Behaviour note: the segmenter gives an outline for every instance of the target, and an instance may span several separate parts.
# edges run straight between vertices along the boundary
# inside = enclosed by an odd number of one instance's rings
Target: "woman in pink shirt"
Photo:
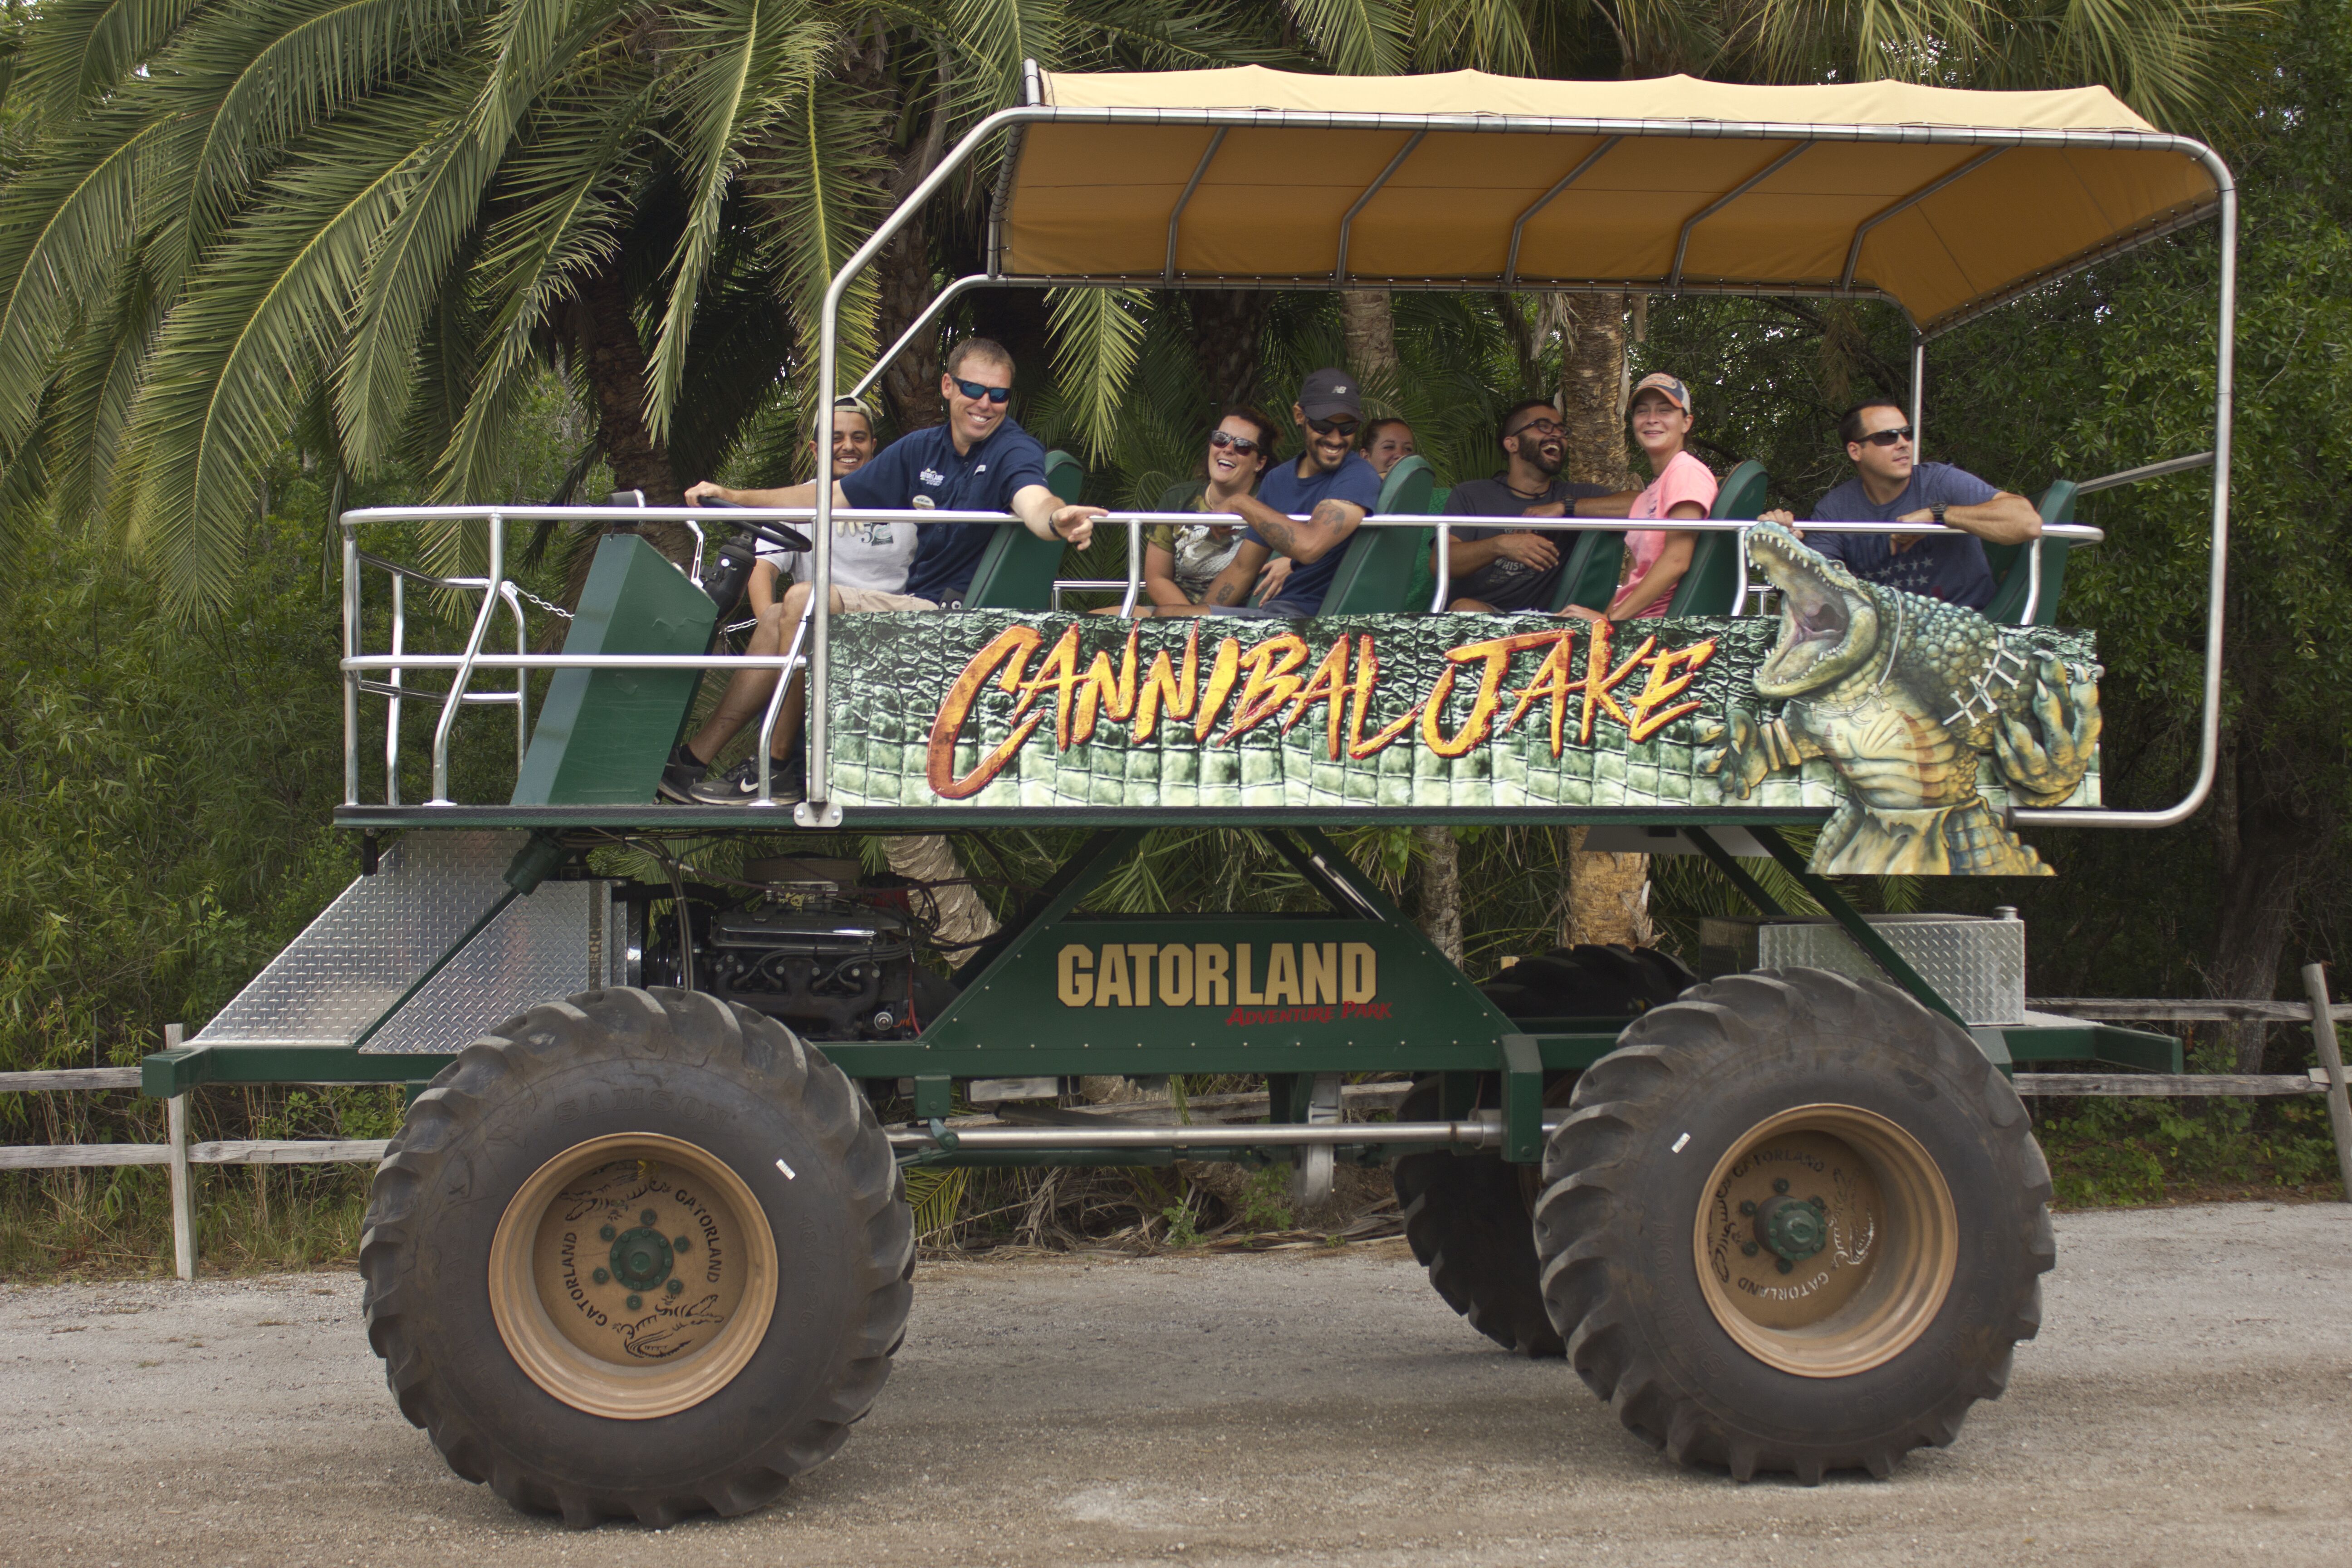
[[[1693,421],[1689,391],[1678,378],[1659,372],[1644,377],[1635,387],[1628,421],[1654,474],[1652,482],[1639,492],[1580,500],[1575,505],[1579,516],[1624,516],[1633,520],[1705,519],[1714,503],[1719,483],[1705,464],[1684,448]],[[1626,575],[1604,613],[1573,604],[1559,613],[1591,619],[1622,620],[1663,616],[1692,559],[1696,535],[1692,530],[1630,529],[1625,537],[1629,563]]]

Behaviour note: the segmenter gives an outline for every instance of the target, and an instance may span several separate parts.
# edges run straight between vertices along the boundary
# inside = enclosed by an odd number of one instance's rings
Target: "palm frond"
[[[0,202],[0,451],[14,450],[31,426],[37,403],[49,384],[54,354],[71,323],[103,295],[136,231],[139,184],[146,154],[163,132],[159,123],[110,115],[90,127],[68,157],[57,155],[11,187]]]
[[[173,117],[178,207],[172,257],[162,264],[169,274],[190,269],[278,149],[387,79],[431,60],[461,40],[466,17],[458,0],[303,0],[303,4],[232,8],[203,16],[176,40],[157,71],[157,111]]]
[[[767,84],[784,79],[803,81],[813,76],[836,39],[832,26],[787,0],[720,0],[710,11],[680,20],[677,47],[695,62],[670,76],[687,159],[688,206],[686,225],[672,258],[668,294],[649,366],[645,415],[656,438],[667,438],[673,405],[685,377],[685,359],[700,290],[720,237],[720,211],[751,140],[798,94],[767,95]]]
[[[1427,0],[1414,7],[1413,62],[1423,70],[1467,68],[1498,74],[1534,75],[1538,70],[1536,44],[1528,30],[1527,15],[1515,0]]]
[[[1409,7],[1396,0],[1286,0],[1285,5],[1315,54],[1336,73],[1347,75],[1399,75],[1409,69],[1412,21]]]
[[[1138,362],[1138,349],[1148,326],[1149,296],[1144,290],[1081,288],[1052,290],[1049,294],[1049,328],[1055,353],[1055,378],[1075,414],[1075,424],[1091,459],[1100,460],[1114,445],[1127,388]]]
[[[198,0],[45,0],[28,34],[19,71],[25,104],[46,121],[61,122],[117,87],[141,64],[153,58],[186,17],[197,9]]]
[[[253,512],[253,468],[283,439],[296,403],[319,362],[334,354],[347,310],[365,275],[368,258],[394,219],[417,163],[436,133],[387,104],[336,122],[272,182],[252,215],[230,233],[166,319],[131,421],[141,472],[131,522],[133,542],[155,562],[173,612],[199,616],[226,591],[229,561]]]
[[[435,468],[436,499],[456,500],[476,493],[498,463],[500,438],[525,390],[536,333],[578,277],[610,258],[618,247],[619,188],[633,160],[632,146],[654,106],[655,90],[649,73],[609,70],[573,75],[547,95],[524,127],[520,148],[501,173],[493,194],[507,214],[491,231],[475,270],[485,321],[484,342],[468,402]]]

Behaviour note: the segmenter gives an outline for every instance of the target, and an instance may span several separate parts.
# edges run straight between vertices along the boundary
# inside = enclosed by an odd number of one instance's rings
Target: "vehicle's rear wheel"
[[[840,1071],[772,1019],[694,993],[614,989],[536,1006],[470,1046],[415,1103],[377,1175],[361,1254],[370,1335],[404,1415],[426,1430],[453,1469],[523,1508],[558,1512],[575,1526],[616,1515],[664,1525],[699,1509],[734,1515],[758,1507],[837,1448],[885,1382],[908,1310],[913,1232],[895,1161],[865,1099]]]
[[[1565,1348],[1541,1298],[1530,1217],[1538,1188],[1536,1167],[1509,1164],[1491,1151],[1459,1154],[1443,1150],[1400,1158],[1391,1170],[1410,1244],[1440,1295],[1475,1328],[1507,1349],[1529,1357],[1559,1356]],[[1519,962],[1481,988],[1504,1013],[1517,1018],[1626,1016],[1669,1001],[1697,981],[1674,956],[1655,950],[1590,944],[1562,948]],[[1398,1110],[1400,1121],[1443,1120],[1439,1079],[1420,1083]],[[1547,1086],[1547,1103],[1563,1103],[1573,1081],[1566,1076]],[[1494,1105],[1494,1080],[1486,1079],[1484,1103]]]
[[[2039,1276],[2053,1265],[2049,1173],[2016,1093],[1965,1032],[1893,987],[1809,969],[1727,977],[1635,1021],[1615,1052],[1585,1072],[1548,1148],[1535,1228],[1544,1297],[1577,1371],[1635,1433],[1681,1463],[1722,1464],[1743,1481],[1760,1470],[1790,1472],[1810,1485],[1829,1469],[1858,1468],[1884,1477],[1908,1449],[1951,1442],[1971,1404],[2002,1392],[2016,1343],[2039,1327]]]

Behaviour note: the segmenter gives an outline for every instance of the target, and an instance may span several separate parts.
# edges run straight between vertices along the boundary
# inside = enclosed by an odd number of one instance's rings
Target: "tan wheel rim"
[[[1943,1173],[1916,1139],[1885,1117],[1850,1105],[1815,1104],[1785,1110],[1755,1125],[1725,1153],[1710,1177],[1693,1235],[1698,1277],[1708,1305],[1724,1330],[1759,1361],[1788,1373],[1820,1378],[1851,1376],[1888,1362],[1918,1340],[1941,1307],[1957,1271],[1958,1239],[1955,1209]]]
[[[541,1388],[580,1411],[621,1419],[649,1419],[692,1407],[720,1391],[745,1366],[763,1337],[776,1305],[778,1269],[773,1236],[753,1193],[729,1166],[694,1144],[658,1134],[622,1132],[583,1142],[550,1160],[525,1183],[507,1206],[492,1240],[488,1266],[489,1298],[498,1331],[518,1363]]]

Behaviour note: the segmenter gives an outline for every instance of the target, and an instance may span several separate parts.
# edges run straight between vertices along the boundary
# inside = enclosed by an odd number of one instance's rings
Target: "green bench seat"
[[[1982,613],[1996,624],[2021,625],[2031,584],[2022,544],[1986,545],[1987,556],[1998,585],[1993,599]],[[2071,542],[2045,537],[2034,542],[2041,553],[2042,581],[2032,625],[2054,626]],[[2076,482],[2059,479],[2044,490],[2036,506],[2044,525],[2073,521],[2077,490]]]
[[[980,561],[964,600],[965,607],[1043,612],[1051,609],[1053,586],[1067,546],[1059,539],[1041,539],[1017,520],[1000,524]],[[1047,453],[1045,467],[1047,487],[1065,504],[1081,500],[1087,475],[1082,464],[1070,453],[1057,449]]]

